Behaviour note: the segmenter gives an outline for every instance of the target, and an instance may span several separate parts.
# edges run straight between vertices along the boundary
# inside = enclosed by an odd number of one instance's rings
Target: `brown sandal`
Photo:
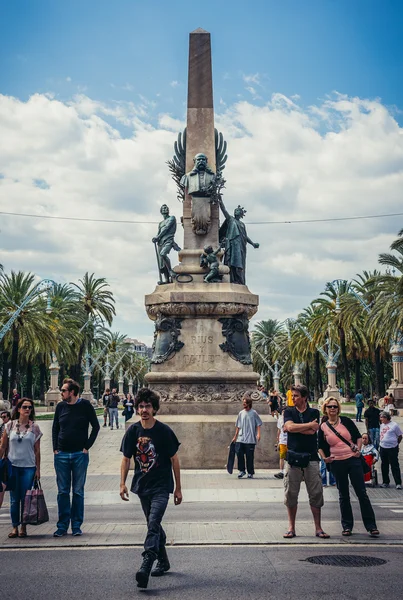
[[[17,538],[18,536],[18,532],[13,531],[8,534],[8,538]]]

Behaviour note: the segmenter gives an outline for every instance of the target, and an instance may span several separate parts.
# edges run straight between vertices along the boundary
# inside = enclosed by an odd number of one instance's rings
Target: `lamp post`
[[[294,365],[293,372],[294,381],[294,385],[300,385],[302,382],[301,378],[302,372],[302,367],[303,363],[296,361]]]
[[[48,390],[45,395],[45,402],[48,412],[52,410],[61,399],[61,393],[59,387],[59,373],[60,369],[56,354],[52,351],[51,358],[51,363],[49,367],[50,375],[50,385]]]
[[[327,372],[327,387],[322,398],[326,398],[332,396],[340,400],[340,392],[336,382],[337,360],[340,354],[340,347],[335,344],[336,350],[334,353],[330,339],[326,339],[327,352],[320,346],[315,343],[310,333],[295,319],[286,319],[287,326],[291,323],[295,324],[313,344],[314,343],[317,350],[325,360]]]
[[[118,386],[118,394],[121,399],[124,397],[124,392],[123,388],[124,384],[124,378],[123,367],[120,367],[119,373]]]

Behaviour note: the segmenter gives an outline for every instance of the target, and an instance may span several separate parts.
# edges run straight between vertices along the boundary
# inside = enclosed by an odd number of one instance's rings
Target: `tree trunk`
[[[4,399],[8,398],[9,379],[8,375],[9,369],[9,353],[7,352],[3,352],[3,359],[2,380],[2,391],[3,397]]]
[[[345,398],[349,397],[351,394],[351,381],[348,362],[347,358],[347,354],[344,329],[341,327],[339,327],[339,334],[341,354],[344,373],[345,379]]]
[[[379,397],[384,397],[385,393],[384,368],[383,361],[381,358],[381,350],[380,346],[377,346],[374,353],[375,365],[375,369],[376,387],[375,391]]]
[[[32,362],[28,361],[26,372],[26,397],[33,399],[33,369]]]
[[[39,397],[41,402],[44,402],[45,398],[46,384],[46,375],[47,371],[45,362],[42,362],[44,358],[42,354],[41,358],[41,362],[42,361],[39,366],[40,376],[40,382],[39,386],[40,388]]]
[[[309,391],[310,387],[310,369],[308,361],[306,364],[305,373],[305,384]]]
[[[12,345],[11,366],[10,385],[9,398],[11,401],[13,393],[13,389],[17,388],[17,373],[18,357],[19,337],[19,333],[18,329],[13,327],[13,341]]]
[[[355,390],[357,391],[362,388],[361,371],[361,362],[357,354],[357,349],[353,347],[353,358],[354,362],[355,378]]]
[[[320,367],[320,356],[318,351],[315,351],[315,399],[317,400],[323,393],[322,381]]]

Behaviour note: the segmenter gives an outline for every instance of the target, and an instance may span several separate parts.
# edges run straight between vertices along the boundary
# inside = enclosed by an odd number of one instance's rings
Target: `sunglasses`
[[[327,405],[327,408],[330,409],[338,409],[338,405]]]
[[[29,405],[25,405],[21,406],[21,409],[24,410],[31,410],[32,408],[32,406],[31,405],[27,406]]]
[[[69,392],[69,390],[67,389],[61,389],[61,393]]]

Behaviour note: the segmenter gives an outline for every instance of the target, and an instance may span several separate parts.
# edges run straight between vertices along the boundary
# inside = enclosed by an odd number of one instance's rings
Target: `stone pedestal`
[[[257,312],[258,297],[250,292],[246,286],[227,283],[216,283],[212,284],[193,282],[188,284],[175,283],[157,287],[153,294],[147,295],[145,301],[148,316],[155,321],[157,326],[151,370],[145,377],[150,387],[159,393],[163,401],[174,402],[239,402],[245,390],[254,389],[259,379],[259,374],[253,371],[249,346],[248,351],[249,356],[242,355],[238,361],[233,346],[243,351],[249,344],[247,328],[249,319]],[[172,346],[172,352],[166,355],[166,359],[155,363],[160,348],[165,349],[169,342]]]
[[[81,394],[81,398],[88,400],[93,404],[95,403],[93,395],[91,391],[90,384],[91,386],[91,373],[87,371],[84,374],[84,388]]]
[[[235,431],[235,416],[231,415],[158,415],[157,419],[171,427],[181,443],[179,454],[181,469],[221,469],[225,472],[228,455],[228,449]],[[278,468],[278,454],[274,448],[277,437],[277,421],[269,415],[261,415],[263,423],[261,429],[261,442],[256,445],[254,463],[256,468]],[[126,422],[126,429],[133,423],[140,419],[137,415]],[[259,403],[253,405],[259,413]],[[233,469],[236,471],[237,460]]]
[[[294,366],[293,373],[294,381],[294,385],[301,385],[302,382],[301,377],[301,368],[299,362],[296,362]]]
[[[390,349],[390,352],[392,356],[393,374],[393,378],[386,394],[393,394],[396,407],[403,408],[403,336],[400,335],[398,339],[393,343]]]
[[[107,388],[108,389],[110,390],[110,386],[111,378],[109,377],[105,377],[104,382],[104,392]]]
[[[128,381],[128,390],[129,394],[133,396],[133,380],[131,377]]]
[[[121,370],[119,374],[118,385],[118,394],[121,399],[124,398],[124,380],[123,373]]]
[[[48,412],[54,411],[57,404],[61,399],[61,393],[59,387],[58,381],[60,368],[55,356],[49,368],[50,374],[50,385],[49,389],[45,395],[45,402]]]

